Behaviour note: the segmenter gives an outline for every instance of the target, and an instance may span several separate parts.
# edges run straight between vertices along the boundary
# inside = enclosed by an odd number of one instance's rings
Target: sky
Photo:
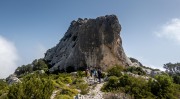
[[[56,45],[63,36],[67,30],[72,20],[76,20],[79,18],[95,18],[101,16],[113,14],[117,15],[117,16],[122,27],[121,36],[123,43],[123,47],[128,57],[133,57],[137,59],[146,66],[156,68],[163,69],[163,64],[170,62],[180,62],[180,15],[180,0],[70,0],[5,0],[0,0],[0,78],[4,78],[13,73],[14,70],[19,66],[30,63],[35,59],[44,57],[46,50]]]

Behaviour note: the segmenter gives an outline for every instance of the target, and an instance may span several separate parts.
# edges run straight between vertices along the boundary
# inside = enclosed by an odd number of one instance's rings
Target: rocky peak
[[[108,15],[104,16],[98,17],[95,19],[86,19],[88,18],[82,19],[80,18],[76,21],[72,21],[70,26],[64,36],[56,46],[48,50],[45,54],[45,55],[44,59],[49,62],[52,66],[52,67],[49,72],[57,71],[55,70],[66,71],[72,71],[80,69],[84,69],[88,67],[100,67],[104,70],[105,70],[111,66],[116,65],[120,65],[125,66],[130,64],[131,63],[129,59],[126,56],[123,49],[122,45],[122,41],[120,36],[121,26],[119,23],[117,16],[113,15]]]
[[[142,63],[137,60],[137,59],[130,57],[129,59],[131,60],[132,64],[132,66],[143,66]]]

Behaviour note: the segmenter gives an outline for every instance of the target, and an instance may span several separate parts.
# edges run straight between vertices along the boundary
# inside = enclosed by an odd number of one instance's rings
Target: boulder
[[[130,57],[129,59],[131,60],[132,64],[131,65],[136,67],[143,66],[142,63],[137,60],[137,59]]]
[[[11,74],[10,76],[6,78],[7,83],[10,85],[15,83],[19,83],[20,82],[21,84],[21,81],[17,78],[15,74]]]
[[[45,55],[44,59],[52,66],[49,70],[50,72],[59,71],[68,71],[70,72],[75,71],[81,69],[85,70],[84,69],[88,67],[99,67],[103,70],[105,70],[112,66],[117,65],[125,66],[129,66],[131,63],[129,59],[124,52],[122,45],[122,40],[120,36],[121,26],[119,23],[117,16],[113,15],[108,15],[104,16],[98,17],[95,19],[89,19],[85,18],[85,19],[80,18],[76,21],[72,21],[70,26],[64,36],[56,46],[48,50],[45,54]]]

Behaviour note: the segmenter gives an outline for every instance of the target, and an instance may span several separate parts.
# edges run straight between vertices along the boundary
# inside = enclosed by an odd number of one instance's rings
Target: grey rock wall
[[[91,66],[94,67],[100,67],[104,70],[105,70],[110,67],[117,64],[118,65],[126,66],[132,63],[130,61],[126,56],[123,49],[122,44],[122,40],[120,36],[121,26],[119,23],[117,16],[113,15],[107,15],[105,16],[98,17],[95,19],[86,19],[88,18],[82,19],[80,18],[76,21],[72,21],[70,26],[64,36],[56,46],[50,49],[45,53],[45,57],[44,58],[47,62],[53,66],[50,68],[50,72],[52,72],[58,70],[64,71],[73,70],[84,69]]]

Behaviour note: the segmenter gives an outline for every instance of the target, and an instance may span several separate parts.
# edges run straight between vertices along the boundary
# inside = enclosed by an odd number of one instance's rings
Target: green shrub
[[[60,77],[64,77],[63,78],[67,77],[71,77],[71,74],[67,73],[60,73],[56,76]]]
[[[177,84],[180,84],[180,75],[175,75],[171,76],[173,77],[173,82]]]
[[[101,77],[104,78],[108,75],[104,72],[103,71]]]
[[[31,64],[27,64],[29,65],[23,65],[19,67],[15,70],[15,74],[18,76],[22,75],[26,75],[26,74],[34,72],[33,71],[33,66],[32,68]]]
[[[116,87],[119,82],[119,81],[118,77],[114,76],[110,76],[108,82],[109,85],[113,87]]]
[[[107,83],[103,85],[102,90],[103,91],[109,92],[113,91],[120,91],[130,95],[132,98],[137,99],[156,99],[154,98],[161,99],[175,99],[180,97],[180,86],[178,84],[174,84],[172,78],[170,76],[166,75],[158,75],[154,78],[156,79],[149,79],[149,81],[144,80],[146,79],[140,78],[136,78],[131,76],[125,75],[124,75],[120,77],[113,76],[109,77],[109,79]]]
[[[85,77],[86,75],[84,71],[77,71],[77,77]]]
[[[3,94],[8,92],[8,88],[9,88],[7,83],[2,79],[2,81],[0,78],[0,96]]]
[[[144,79],[132,77],[127,75],[124,75],[124,76],[117,78],[119,77],[113,76],[109,77],[109,79],[107,83],[102,87],[102,91],[110,92],[113,91],[113,92],[120,91],[130,95],[136,99],[140,99],[149,97],[153,97],[153,94],[150,92],[146,81],[144,81]]]
[[[65,84],[58,80],[52,80],[54,88],[61,88],[65,86]]]
[[[60,85],[60,86],[64,86],[65,84],[62,82],[58,80],[56,80],[56,83]]]
[[[166,75],[159,75],[155,76],[155,78],[157,80],[149,80],[148,84],[150,87],[152,93],[162,99],[162,98],[169,99],[174,99],[174,94],[173,96],[174,91],[173,90],[174,86],[172,78]]]
[[[32,63],[33,67],[33,71],[40,70],[42,70],[47,71],[48,69],[48,64],[42,59],[37,59],[39,60],[35,59]]]
[[[81,90],[81,94],[83,94],[83,95],[88,93],[89,91],[89,85],[86,83],[85,82],[82,78],[76,78],[73,82],[71,88],[73,85],[73,87],[78,89]]]
[[[71,77],[65,77],[64,82],[68,84],[72,83],[72,81]]]
[[[109,91],[107,92],[112,91],[113,91],[117,90],[119,86],[118,87],[119,79],[119,78],[115,76],[110,76],[107,83],[102,87],[103,92],[104,91]]]
[[[122,76],[119,80],[120,81],[119,84],[121,87],[129,86],[132,85],[132,80],[131,82],[132,78],[133,77],[126,75]]]
[[[8,99],[7,94],[7,93],[2,94],[4,95],[0,95],[0,99]]]
[[[115,76],[119,77],[122,76],[121,70],[122,71],[123,71],[123,67],[121,66],[116,66],[112,67],[112,68],[108,70],[108,76]]]
[[[25,98],[24,95],[24,91],[23,93],[24,89],[23,91],[23,85],[20,83],[16,84],[13,84],[10,88],[7,96],[8,96],[9,99],[20,99]]]
[[[140,67],[136,67],[132,66],[127,68],[123,71],[129,72],[140,75],[146,75],[146,72]]]
[[[36,75],[30,75],[32,76],[28,76],[28,78],[27,78],[21,83],[15,84],[11,86],[9,90],[8,95],[7,95],[9,99],[27,99],[31,98],[44,99],[49,99],[52,94],[52,93],[54,89],[53,83],[52,80],[46,78],[36,77]]]
[[[81,94],[84,95],[88,93],[89,92],[89,88],[88,84],[81,84],[79,87],[80,91],[81,89]]]
[[[76,78],[73,82],[72,84],[78,84],[85,83],[85,81],[81,78]]]
[[[180,99],[180,84],[174,84],[174,96],[179,97]]]
[[[68,95],[72,97],[78,94],[78,91],[74,89],[69,89],[71,88],[64,87],[60,92],[59,94],[66,95]]]
[[[58,95],[54,98],[57,99],[74,99],[68,95]]]

